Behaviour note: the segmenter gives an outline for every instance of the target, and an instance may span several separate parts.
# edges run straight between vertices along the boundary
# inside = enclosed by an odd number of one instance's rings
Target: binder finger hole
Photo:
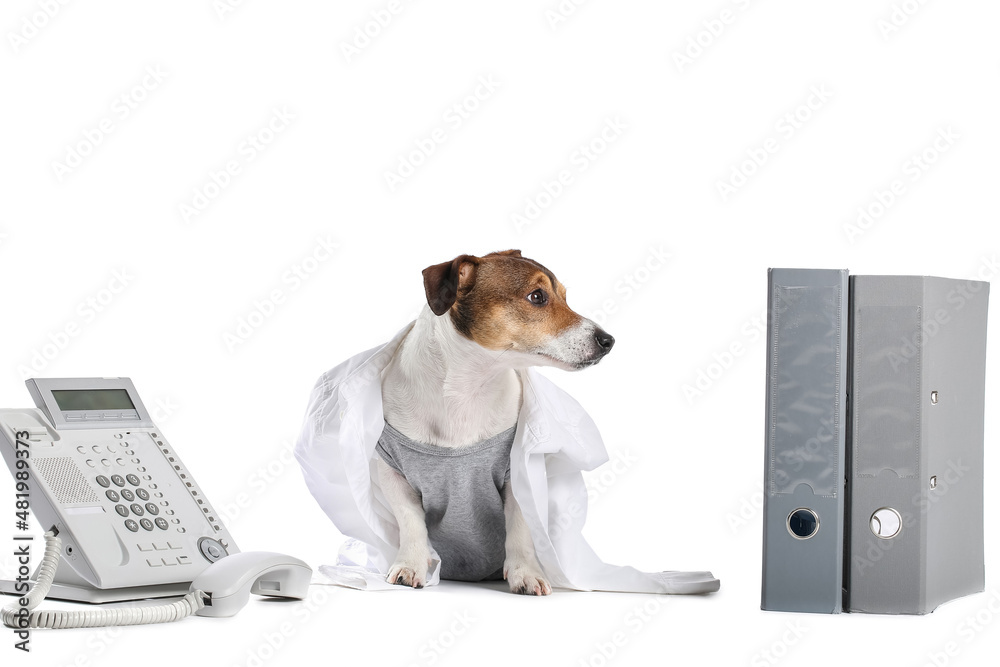
[[[896,536],[899,532],[901,528],[902,522],[900,515],[895,509],[885,507],[879,509],[874,512],[870,520],[870,528],[874,535],[881,539],[890,539]]]
[[[808,539],[812,537],[818,532],[819,526],[819,519],[817,514],[813,510],[806,508],[799,508],[792,511],[788,516],[786,521],[786,525],[789,532],[794,538],[802,540]]]

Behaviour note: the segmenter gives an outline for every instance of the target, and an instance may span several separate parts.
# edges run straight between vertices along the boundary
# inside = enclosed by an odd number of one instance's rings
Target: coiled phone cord
[[[34,610],[47,596],[53,582],[61,551],[61,540],[53,531],[45,532],[45,552],[39,568],[36,583],[27,595],[27,603],[23,608],[18,602],[1,609],[3,624],[10,628],[39,628],[60,629],[135,625],[171,622],[182,619],[204,608],[206,594],[201,591],[192,591],[176,602],[152,606],[72,611]],[[27,625],[24,625],[23,609],[29,610]]]

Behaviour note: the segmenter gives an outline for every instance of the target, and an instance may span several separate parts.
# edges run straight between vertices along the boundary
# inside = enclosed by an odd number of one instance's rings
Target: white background
[[[514,597],[500,587],[446,584],[436,589],[371,594],[317,588],[308,608],[256,603],[229,620],[190,619],[172,626],[35,633],[30,659],[3,645],[19,664],[171,664],[191,658],[207,664],[445,664],[631,665],[685,661],[756,665],[929,664],[979,665],[1000,649],[996,530],[986,532],[987,593],[950,603],[927,617],[785,615],[759,611],[765,345],[760,330],[768,266],[849,267],[853,273],[902,273],[990,279],[997,273],[998,6],[991,2],[655,2],[592,0],[556,21],[557,1],[482,3],[437,0],[403,1],[387,22],[387,2],[68,2],[7,0],[0,15],[0,194],[0,278],[4,312],[0,405],[27,407],[24,376],[129,376],[215,505],[230,507],[228,524],[243,550],[285,550],[315,565],[332,561],[341,537],[311,499],[289,454],[314,378],[346,357],[387,340],[422,306],[421,269],[456,256],[516,247],[545,264],[568,286],[570,306],[603,321],[618,343],[602,365],[578,374],[549,373],[592,413],[621,472],[590,475],[595,494],[586,534],[604,559],[651,569],[710,569],[723,580],[720,593],[696,599],[558,592],[545,600]],[[996,507],[996,422],[987,410],[986,527]],[[995,400],[999,341],[992,327],[986,400]],[[421,163],[391,188],[387,177],[402,161]],[[702,394],[684,396],[703,372]],[[860,206],[873,216],[856,227]],[[220,176],[230,161],[239,173]]]

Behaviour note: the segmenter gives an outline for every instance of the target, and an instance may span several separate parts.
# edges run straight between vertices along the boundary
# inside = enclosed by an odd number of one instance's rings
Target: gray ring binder
[[[983,530],[969,530],[967,518],[983,514],[983,459],[986,335],[989,283],[914,276],[848,276],[847,270],[769,269],[762,609],[803,612],[925,614],[950,599],[985,590]]]

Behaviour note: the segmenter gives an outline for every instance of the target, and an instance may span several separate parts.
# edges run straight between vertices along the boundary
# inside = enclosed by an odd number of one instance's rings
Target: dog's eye
[[[527,298],[529,302],[535,305],[544,305],[548,302],[548,297],[546,293],[541,289],[537,289],[529,294]]]

